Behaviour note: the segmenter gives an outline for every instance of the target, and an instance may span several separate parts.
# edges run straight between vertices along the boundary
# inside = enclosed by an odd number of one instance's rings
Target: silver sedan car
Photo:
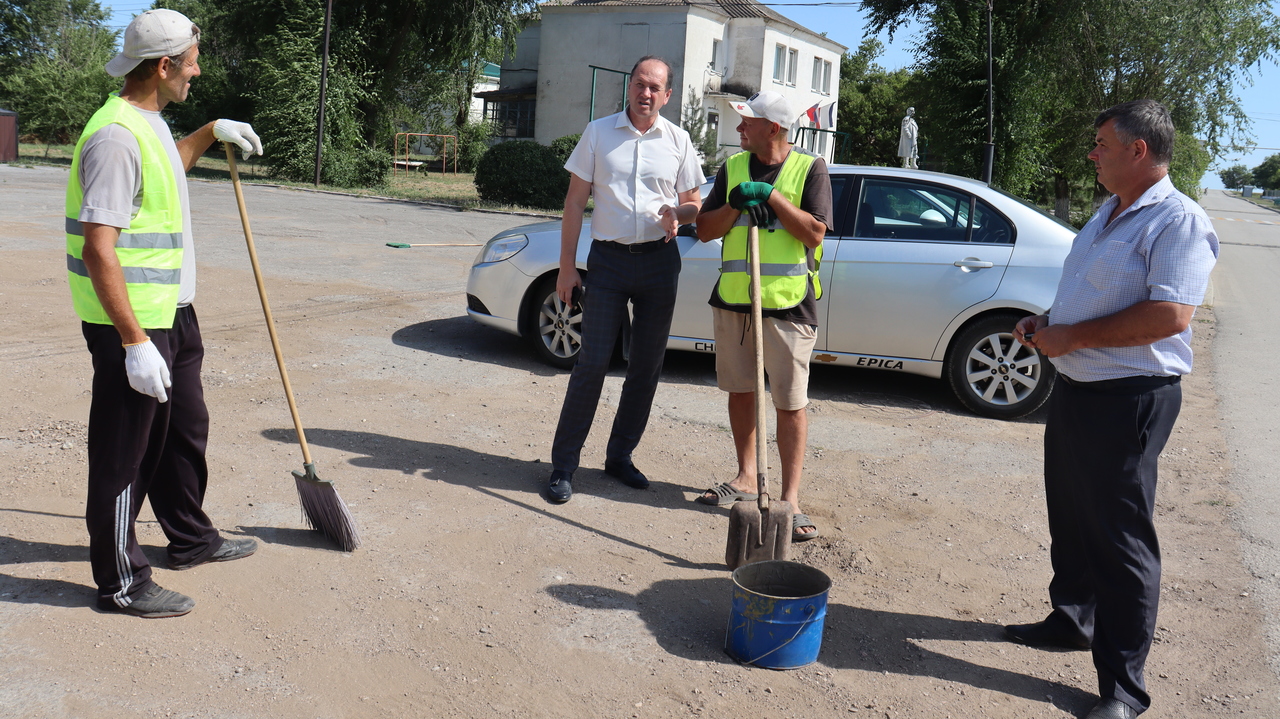
[[[832,165],[833,228],[825,238],[820,278],[825,293],[818,303],[820,325],[812,362],[911,373],[946,379],[962,404],[980,415],[1013,419],[1035,410],[1047,399],[1054,375],[1053,366],[1035,351],[1013,340],[1012,329],[1020,317],[1043,312],[1051,305],[1064,261],[1076,231],[1024,201],[968,178],[908,169]],[[565,306],[554,293],[559,257],[559,221],[514,227],[493,237],[474,260],[467,287],[468,314],[481,323],[529,339],[539,356],[554,367],[571,368],[579,349],[582,308]],[[709,296],[719,274],[721,241],[700,244],[686,226],[677,240],[684,261],[668,349],[715,352]],[[591,225],[585,221],[576,256],[580,271],[585,271]]]

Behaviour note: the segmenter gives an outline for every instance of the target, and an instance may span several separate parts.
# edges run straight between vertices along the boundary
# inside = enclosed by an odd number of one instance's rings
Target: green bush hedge
[[[550,145],[550,147],[560,161],[561,165],[567,162],[572,152],[581,138],[581,133],[577,133],[561,137],[553,141]]]
[[[551,148],[531,141],[511,141],[498,144],[489,149],[477,163],[475,183],[479,196],[486,201],[545,209],[562,209],[569,184],[569,173],[563,169],[562,163]]]

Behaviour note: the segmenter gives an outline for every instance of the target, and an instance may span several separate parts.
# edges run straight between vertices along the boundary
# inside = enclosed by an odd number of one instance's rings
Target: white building
[[[737,150],[737,116],[728,103],[763,89],[786,95],[797,115],[790,129],[793,140],[799,128],[813,125],[804,113],[811,107],[825,108],[837,100],[840,58],[847,48],[788,19],[754,0],[559,0],[540,5],[540,19],[530,23],[517,39],[517,52],[502,63],[500,89],[483,93],[487,116],[500,124],[506,137],[527,137],[545,144],[563,136],[581,132],[588,121],[623,109],[625,82],[634,62],[644,55],[660,55],[672,65],[673,97],[661,114],[677,125],[696,113],[715,131],[722,157]],[[834,150],[830,133],[803,133],[801,143],[830,159]]]

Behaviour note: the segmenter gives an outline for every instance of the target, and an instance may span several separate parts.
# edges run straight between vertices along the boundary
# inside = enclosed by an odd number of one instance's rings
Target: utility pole
[[[990,185],[992,179],[994,159],[993,124],[994,96],[993,83],[993,49],[992,10],[993,0],[987,0],[986,5],[988,38],[987,49],[987,88],[988,92],[987,115],[987,140],[984,146],[982,180]]]
[[[332,0],[327,0],[323,34],[322,70],[320,84],[318,119],[317,126],[314,185],[319,187],[321,176],[323,135],[325,112],[325,100],[326,96],[329,53],[329,44],[332,7]]]

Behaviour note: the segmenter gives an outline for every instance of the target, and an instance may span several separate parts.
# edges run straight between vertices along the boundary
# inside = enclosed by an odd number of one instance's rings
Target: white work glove
[[[213,129],[214,136],[218,140],[235,144],[241,148],[244,153],[244,159],[248,159],[254,153],[262,155],[263,151],[260,139],[249,124],[227,119],[218,119],[215,123]]]
[[[163,404],[168,398],[165,389],[171,387],[171,377],[169,368],[153,342],[149,340],[143,343],[126,346],[125,368],[131,387],[140,393],[156,398]]]

